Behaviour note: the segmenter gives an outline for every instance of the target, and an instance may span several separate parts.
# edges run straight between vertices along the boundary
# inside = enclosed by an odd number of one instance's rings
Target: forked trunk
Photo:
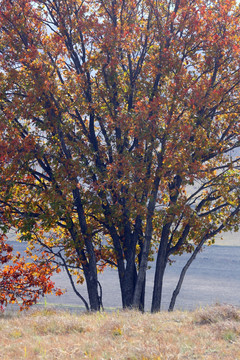
[[[148,261],[148,257],[150,249],[150,245],[152,233],[152,220],[150,220],[149,223],[149,228],[146,232],[148,236],[146,236],[143,248],[140,266],[136,282],[136,284],[134,292],[133,303],[133,307],[138,309],[141,307],[142,297],[145,292],[146,274],[147,267]]]

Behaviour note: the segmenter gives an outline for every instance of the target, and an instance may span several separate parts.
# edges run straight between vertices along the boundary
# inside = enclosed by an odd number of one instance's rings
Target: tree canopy
[[[4,218],[3,231],[13,228],[33,247],[37,244],[50,254],[53,263],[65,268],[72,282],[75,274],[79,283],[86,280],[91,310],[99,310],[101,306],[101,288],[97,274],[107,266],[118,268],[123,307],[144,308],[144,295],[147,266],[157,252],[152,305],[152,312],[160,310],[164,271],[170,255],[192,252],[198,245],[211,241],[221,231],[238,230],[240,199],[239,147],[240,137],[239,5],[234,1],[178,0],[0,0],[1,31],[0,36],[0,160],[1,164],[0,185],[0,215]],[[76,293],[81,296],[73,282]]]

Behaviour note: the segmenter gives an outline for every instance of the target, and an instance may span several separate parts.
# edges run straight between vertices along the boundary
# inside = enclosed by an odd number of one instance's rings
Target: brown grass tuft
[[[236,321],[240,321],[240,315],[239,310],[235,307],[231,305],[224,305],[216,304],[215,306],[207,307],[203,309],[198,311],[196,315],[196,321],[200,324],[206,324],[215,323],[223,321],[232,321],[230,320]]]

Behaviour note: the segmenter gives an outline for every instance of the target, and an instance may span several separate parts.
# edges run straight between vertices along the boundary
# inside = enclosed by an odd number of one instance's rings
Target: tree
[[[101,304],[100,286],[97,275],[106,265],[118,268],[123,307],[144,308],[144,292],[148,262],[157,249],[157,255],[152,307],[153,312],[160,310],[164,271],[170,255],[192,250],[203,241],[210,239],[219,232],[237,227],[239,220],[239,126],[239,6],[233,1],[211,1],[95,0],[1,0],[1,42],[0,46],[1,108],[1,146],[4,156],[2,163],[0,203],[2,212],[10,225],[20,231],[22,239],[38,244],[54,256],[55,261],[67,270],[70,278],[76,274],[80,283],[85,277],[91,310],[100,310]]]

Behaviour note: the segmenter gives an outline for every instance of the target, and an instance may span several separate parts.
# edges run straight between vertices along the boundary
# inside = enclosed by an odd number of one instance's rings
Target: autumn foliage
[[[160,309],[164,271],[170,256],[193,251],[205,243],[213,241],[215,235],[228,230],[238,230],[240,199],[239,151],[240,137],[239,5],[234,1],[137,0],[0,0],[1,33],[0,38],[0,159],[2,170],[0,177],[0,211],[8,226],[17,229],[22,239],[42,247],[67,273],[76,293],[84,302],[86,309],[99,310],[101,305],[100,286],[97,273],[107,266],[118,268],[123,307],[144,308],[144,296],[147,267],[155,254],[156,266],[152,305],[152,312]],[[81,295],[74,284],[74,275],[79,283],[86,279],[90,305]]]
[[[20,305],[20,310],[27,309],[38,301],[40,296],[54,292],[58,295],[62,294],[61,289],[54,289],[54,284],[51,280],[51,276],[54,270],[54,268],[50,262],[48,262],[48,256],[43,253],[38,258],[38,263],[30,262],[30,259],[27,260],[18,253],[13,255],[13,247],[6,243],[4,236],[2,236],[0,240],[0,263],[2,268],[0,270],[0,304],[2,308],[10,304],[16,303]],[[42,263],[39,263],[41,257]]]

